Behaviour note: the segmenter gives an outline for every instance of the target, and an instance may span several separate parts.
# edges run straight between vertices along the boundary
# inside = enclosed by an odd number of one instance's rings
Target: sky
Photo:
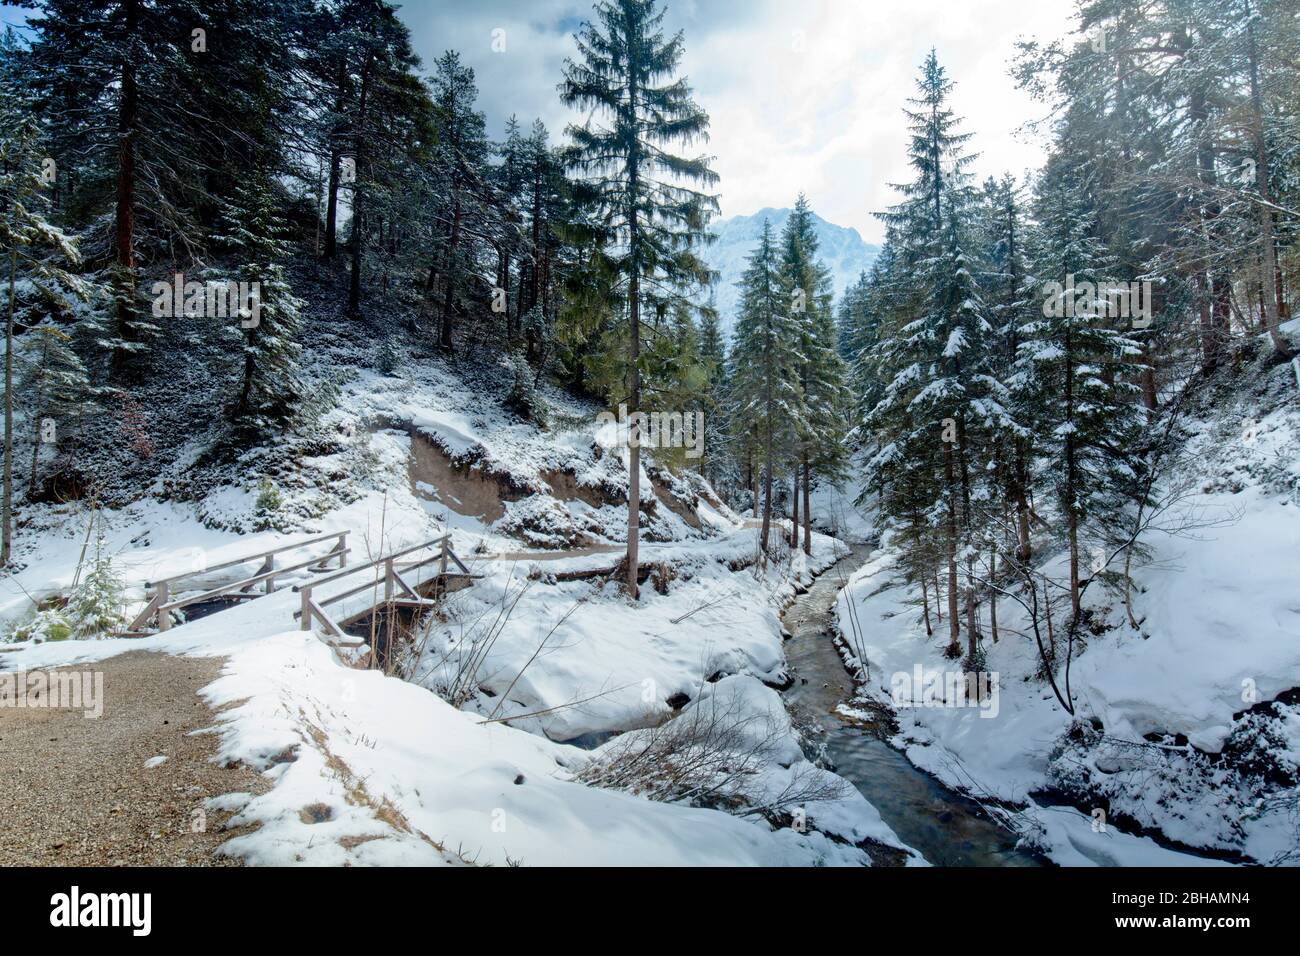
[[[932,45],[954,84],[953,107],[973,136],[968,148],[980,154],[972,169],[980,178],[1011,172],[1019,176],[1039,165],[1045,150],[1041,135],[1020,129],[1026,120],[1041,118],[1045,108],[1018,89],[1007,71],[1018,38],[1061,39],[1071,31],[1073,0],[666,0],[666,28],[685,30],[684,72],[711,119],[711,141],[700,148],[716,158],[722,215],[751,214],[764,207],[790,206],[801,189],[823,219],[857,229],[868,242],[880,242],[884,227],[874,215],[896,201],[888,183],[907,181],[905,100],[913,94],[919,65]],[[427,67],[446,48],[455,48],[475,71],[491,133],[497,137],[512,111],[526,124],[539,115],[557,138],[569,116],[555,92],[576,26],[592,11],[589,0],[408,0],[399,10]]]
[[[1011,172],[1019,177],[1038,166],[1045,152],[1042,134],[1023,128],[1026,121],[1041,118],[1045,109],[1016,87],[1008,72],[1017,38],[1060,39],[1071,31],[1073,0],[665,0],[667,29],[686,31],[682,69],[711,120],[711,140],[699,148],[714,158],[722,215],[752,214],[762,208],[790,206],[801,189],[823,219],[857,229],[869,243],[883,239],[883,226],[874,215],[896,201],[889,184],[910,179],[905,153],[908,137],[903,107],[914,91],[919,64],[932,46],[955,85],[951,105],[974,136],[967,146],[979,155],[972,168],[979,178]],[[559,142],[565,123],[575,118],[560,103],[557,90],[565,57],[573,52],[572,34],[593,9],[590,0],[406,0],[398,10],[427,69],[445,49],[454,48],[475,71],[491,135],[499,137],[511,112],[527,125],[540,116]],[[0,23],[18,21],[21,13],[0,6]]]

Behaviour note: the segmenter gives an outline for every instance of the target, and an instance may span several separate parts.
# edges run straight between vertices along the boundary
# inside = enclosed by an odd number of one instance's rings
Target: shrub
[[[65,610],[73,635],[79,638],[93,638],[109,633],[124,623],[124,586],[117,572],[111,555],[106,552],[102,528],[96,537],[95,550],[88,564],[78,570],[78,581],[69,597]]]
[[[508,357],[513,374],[511,389],[504,402],[505,407],[525,420],[530,421],[544,428],[548,423],[547,407],[536,388],[534,373],[523,353],[517,352]]]
[[[395,375],[398,370],[404,363],[405,357],[397,345],[394,338],[390,336],[385,338],[380,347],[377,358],[377,367],[382,374],[390,376]]]
[[[14,625],[5,636],[5,640],[9,642],[34,641],[38,643],[46,641],[60,641],[68,639],[72,634],[72,627],[61,608],[50,608],[37,612],[30,620]]]
[[[263,477],[259,483],[255,506],[259,514],[269,517],[279,511],[283,504],[283,500],[279,490],[269,477]]]

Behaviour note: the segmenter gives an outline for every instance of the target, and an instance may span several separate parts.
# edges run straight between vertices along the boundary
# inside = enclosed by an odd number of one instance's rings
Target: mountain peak
[[[739,296],[737,286],[749,256],[760,238],[764,219],[778,233],[793,211],[788,207],[764,207],[751,214],[727,217],[714,223],[710,231],[717,236],[716,242],[704,249],[702,256],[708,266],[721,274],[717,287],[717,305],[720,314],[719,325],[728,337],[735,325]],[[856,229],[835,224],[812,212],[814,227],[819,242],[818,257],[830,271],[836,299],[873,264],[879,252],[879,247],[864,241]]]

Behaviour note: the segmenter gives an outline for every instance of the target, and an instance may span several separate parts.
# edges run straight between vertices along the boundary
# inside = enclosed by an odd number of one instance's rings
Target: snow
[[[1265,701],[1300,682],[1300,603],[1296,602],[1300,580],[1300,508],[1278,506],[1255,489],[1247,489],[1232,502],[1242,512],[1239,522],[1207,532],[1201,540],[1166,543],[1171,562],[1146,572],[1143,629],[1161,640],[1129,639],[1091,660],[1085,687],[1089,702],[1108,727],[1134,736],[1156,731],[1186,734],[1197,748],[1218,752],[1233,714],[1248,706],[1242,695],[1249,686]],[[1207,495],[1196,503],[1216,507]]]
[[[861,542],[873,540],[878,532],[876,521],[870,502],[860,505],[856,503],[863,490],[861,479],[849,478],[838,482],[817,482],[810,490],[811,513],[813,526],[843,540]]]
[[[703,247],[700,254],[708,267],[721,273],[716,286],[719,324],[725,338],[729,338],[734,327],[739,298],[736,286],[746,266],[746,259],[754,250],[760,236],[764,220],[768,221],[775,236],[779,234],[791,212],[790,208],[764,208],[751,215],[734,216],[714,222],[710,230],[718,236],[716,242]],[[818,258],[830,269],[833,295],[837,298],[865,272],[869,272],[880,250],[878,246],[864,242],[857,230],[832,224],[813,213],[812,218],[819,245]]]
[[[257,821],[261,828],[229,842],[224,850],[256,864],[400,864],[468,860],[484,863],[651,865],[760,865],[865,862],[860,851],[813,831],[801,833],[713,811],[660,803],[573,783],[571,773],[589,758],[584,751],[453,708],[426,689],[377,672],[349,669],[313,634],[287,628],[298,597],[286,589],[147,639],[114,639],[25,645],[4,659],[6,667],[30,669],[103,659],[130,649],[229,657],[221,678],[201,692],[213,707],[230,707],[219,715],[220,760],[243,760],[276,782],[268,793],[245,800],[234,825]],[[599,682],[653,673],[667,687],[700,685],[702,669],[720,659],[688,652],[709,627],[683,622],[674,651],[635,648],[646,636],[638,611],[616,598],[583,633],[621,637],[605,647],[585,646],[581,635],[517,694],[542,703],[564,675]],[[760,670],[779,671],[782,659],[775,609],[757,608],[750,623],[766,632],[763,639],[738,633],[719,644],[731,661]],[[846,806],[822,807],[821,816],[846,834],[900,844],[855,790]],[[734,678],[752,683],[749,693],[769,712],[781,709],[774,693],[752,678]],[[667,601],[649,615],[662,626],[672,610]],[[615,726],[618,708],[591,726]],[[705,575],[712,595],[722,575]],[[787,738],[785,757],[802,760]],[[579,729],[582,718],[565,718],[569,730]],[[173,570],[155,558],[149,570]]]
[[[147,583],[327,532],[348,531],[351,565],[450,530],[455,550],[483,577],[450,598],[435,643],[462,634],[478,614],[527,588],[475,675],[476,693],[458,710],[429,689],[439,684],[432,654],[409,680],[352,667],[293,619],[301,599],[287,585],[315,577],[304,571],[277,581],[277,591],[149,637],[11,644],[0,668],[25,670],[101,660],[130,650],[224,657],[221,678],[199,692],[218,713],[219,761],[244,761],[274,784],[266,793],[214,795],[208,808],[238,810],[231,826],[259,825],[221,848],[253,864],[368,865],[450,863],[565,865],[868,865],[871,859],[855,844],[869,840],[907,850],[854,788],[806,808],[810,829],[780,824],[754,812],[729,813],[589,786],[575,778],[597,753],[556,741],[629,731],[673,714],[668,698],[689,697],[686,710],[722,691],[737,692],[746,718],[774,727],[775,759],[761,768],[758,794],[778,794],[796,778],[836,778],[804,760],[777,693],[763,684],[785,678],[779,608],[843,547],[816,534],[813,554],[752,569],[758,538],[697,477],[661,475],[654,484],[699,496],[700,531],[661,504],[654,526],[664,541],[642,541],[642,562],[674,569],[665,595],[648,582],[635,603],[614,583],[552,580],[555,573],[613,565],[619,553],[538,554],[535,559],[506,558],[521,546],[496,527],[425,498],[406,474],[411,445],[406,432],[368,429],[367,422],[406,421],[525,487],[552,465],[571,466],[579,484],[618,474],[616,454],[596,459],[583,407],[568,407],[573,426],[544,435],[481,402],[475,414],[457,410],[473,401],[468,386],[359,377],[349,384],[337,425],[355,438],[357,453],[324,455],[306,464],[348,485],[338,504],[289,531],[241,532],[256,517],[255,486],[225,486],[194,507],[145,499],[103,516],[107,546],[126,584],[131,613],[143,606]],[[30,615],[35,602],[67,591],[75,573],[88,516],[73,502],[42,514],[39,537],[19,540],[24,567],[0,582],[0,619],[14,621]],[[615,505],[598,508],[540,493],[524,500],[576,514],[623,513]],[[235,580],[258,570],[253,562],[187,581],[187,591]],[[329,550],[325,542],[277,556],[280,566]],[[319,593],[353,586],[347,579]]]
[[[1134,610],[1141,630],[1130,628],[1121,602],[1094,589],[1087,594],[1094,614],[1110,625],[1104,634],[1090,636],[1071,666],[1070,681],[1080,718],[1100,720],[1108,740],[1149,746],[1149,735],[1181,735],[1203,753],[1219,753],[1237,716],[1258,701],[1267,701],[1300,684],[1300,459],[1300,410],[1284,401],[1243,436],[1233,415],[1189,423],[1188,464],[1201,478],[1161,526],[1174,530],[1189,521],[1195,530],[1148,535],[1153,560],[1135,570]],[[1066,807],[1036,807],[1033,794],[1051,785],[1052,751],[1071,722],[1046,683],[1032,677],[1039,663],[1026,616],[1011,600],[999,601],[1000,643],[984,642],[988,670],[1001,676],[997,719],[982,719],[979,708],[936,707],[899,710],[900,731],[894,741],[914,764],[960,789],[1022,806],[1019,816],[1042,824],[1049,854],[1060,864],[1144,865],[1200,864],[1203,858],[1163,850],[1149,839],[1091,832],[1091,818]],[[1243,854],[1262,862],[1281,858],[1296,841],[1296,827],[1285,811],[1243,808],[1213,763],[1198,764],[1175,746],[1156,770],[1126,770],[1123,755],[1105,766],[1102,749],[1080,757],[1082,771],[1120,782],[1110,796],[1126,816],[1180,844],[1214,851]],[[926,638],[918,591],[909,594],[894,573],[895,556],[886,534],[885,547],[853,575],[835,610],[842,633],[861,637],[855,645],[868,669],[867,694],[888,703],[891,675],[920,666],[943,673],[960,665],[943,657],[947,620]],[[1289,744],[1278,756],[1285,761],[1300,743],[1294,711],[1282,707],[1279,725]],[[1041,568],[1057,580],[1069,577],[1059,554]],[[1198,784],[1199,773],[1209,774],[1217,786]]]
[[[1062,866],[1083,867],[1221,867],[1231,865],[1226,862],[1168,850],[1148,838],[1122,832],[1111,826],[1098,829],[1093,818],[1069,807],[1040,807],[1031,800],[1026,816],[1043,827],[1043,837],[1053,861]]]
[[[817,534],[811,560],[798,553],[789,572],[771,566],[762,576],[730,567],[753,559],[758,541],[755,529],[734,528],[720,540],[643,547],[642,561],[647,564],[667,563],[677,571],[666,596],[647,583],[636,606],[621,596],[621,584],[584,580],[551,583],[527,579],[527,568],[503,562],[478,567],[486,577],[458,596],[455,620],[437,629],[418,668],[420,682],[433,687],[447,684],[486,633],[465,630],[460,622],[499,621],[500,631],[479,668],[479,687],[489,694],[478,701],[480,712],[493,717],[542,713],[516,722],[558,741],[649,724],[669,713],[668,699],[682,694],[694,699],[708,678],[717,674],[747,674],[776,684],[787,678],[778,613],[799,582],[833,561],[841,545]],[[547,574],[610,567],[619,556],[596,554],[546,563]]]

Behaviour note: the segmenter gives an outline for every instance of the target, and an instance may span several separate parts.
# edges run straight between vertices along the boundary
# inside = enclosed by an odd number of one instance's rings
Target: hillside
[[[1046,623],[1011,594],[998,600],[996,626],[1002,637],[986,644],[985,666],[997,682],[983,708],[966,703],[942,682],[951,665],[944,660],[940,626],[928,635],[920,591],[901,578],[899,538],[886,533],[881,551],[852,577],[836,608],[843,652],[859,675],[860,697],[851,708],[889,707],[898,716],[893,741],[915,763],[961,791],[1012,808],[1006,819],[1027,840],[1063,863],[1136,864],[1115,827],[1140,828],[1175,846],[1265,865],[1294,864],[1297,854],[1295,786],[1300,779],[1300,609],[1295,600],[1300,569],[1300,380],[1295,365],[1270,361],[1263,337],[1254,341],[1256,359],[1189,386],[1187,394],[1169,407],[1159,424],[1177,434],[1177,446],[1158,492],[1163,512],[1150,526],[1147,552],[1133,562],[1131,592],[1105,557],[1091,559],[1085,629],[1069,648],[1056,648],[1061,674],[1068,674],[1076,712],[1068,715],[1043,679],[1033,633]],[[1067,572],[1065,555],[1047,543],[1034,568],[1044,581]],[[1083,842],[1065,824],[1092,817],[1096,833]]]

